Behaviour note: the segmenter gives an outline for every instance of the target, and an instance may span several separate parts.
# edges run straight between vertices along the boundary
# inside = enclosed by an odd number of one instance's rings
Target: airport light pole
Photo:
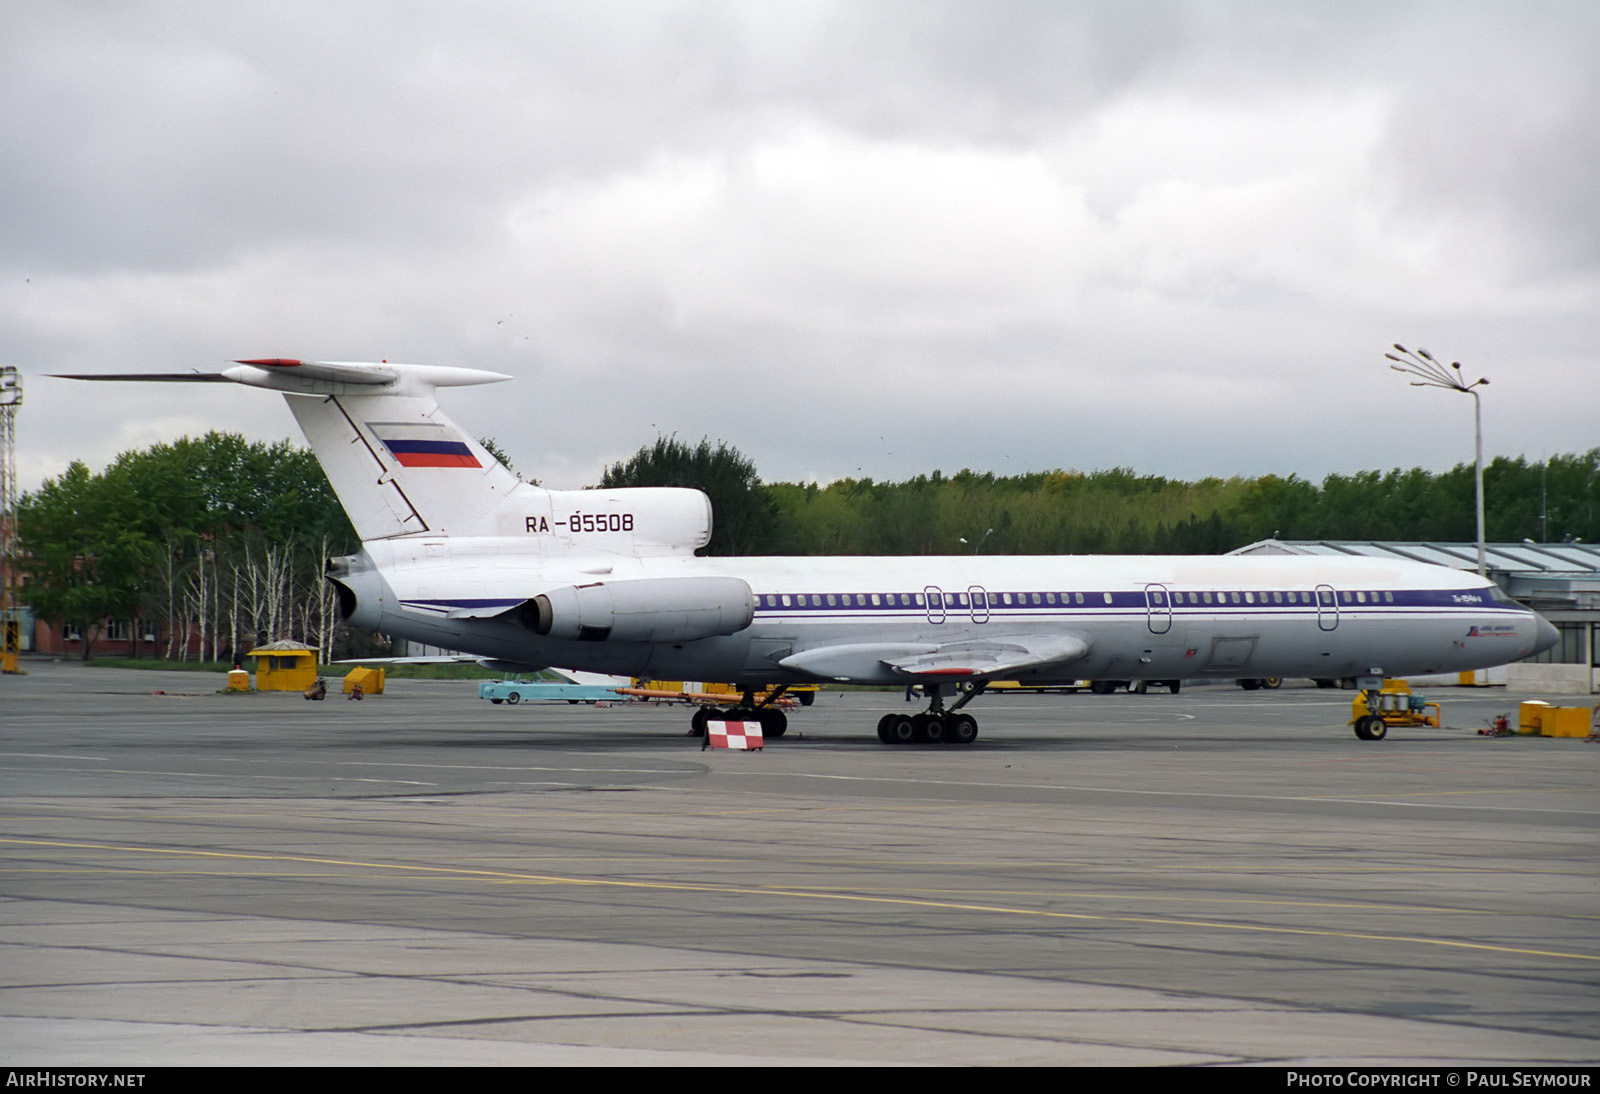
[[[1386,353],[1385,357],[1392,362],[1391,369],[1417,378],[1411,381],[1411,386],[1431,386],[1471,394],[1474,400],[1475,430],[1475,472],[1476,494],[1477,561],[1480,576],[1487,577],[1486,560],[1481,412],[1481,400],[1477,388],[1490,384],[1485,377],[1468,384],[1463,380],[1460,362],[1453,362],[1447,370],[1425,349],[1409,350],[1397,343],[1392,347],[1398,353]]]
[[[979,540],[977,544],[974,548],[974,555],[978,554],[987,538],[994,533],[994,528],[990,527]],[[958,541],[966,546],[969,542],[965,537],[958,537]]]

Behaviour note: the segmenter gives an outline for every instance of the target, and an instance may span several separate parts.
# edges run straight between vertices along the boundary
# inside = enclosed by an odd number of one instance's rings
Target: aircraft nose
[[[1561,640],[1557,628],[1542,616],[1535,614],[1537,622],[1534,653],[1541,653],[1555,646]]]

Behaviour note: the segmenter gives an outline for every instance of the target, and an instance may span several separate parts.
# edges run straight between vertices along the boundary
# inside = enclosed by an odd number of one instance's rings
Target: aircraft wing
[[[1013,636],[959,641],[941,644],[858,644],[821,647],[793,654],[780,661],[781,666],[839,682],[880,682],[895,678],[911,680],[942,677],[990,679],[1046,665],[1070,663],[1088,654],[1090,646],[1086,635],[1059,634],[1047,636]]]
[[[1087,639],[1071,636],[1055,636],[1048,638],[984,640],[945,644],[926,654],[885,658],[883,662],[896,672],[906,676],[972,676],[991,677],[1041,666],[1078,660],[1090,652]]]

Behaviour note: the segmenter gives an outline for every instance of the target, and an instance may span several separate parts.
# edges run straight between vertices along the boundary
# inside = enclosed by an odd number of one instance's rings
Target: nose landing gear
[[[690,736],[705,736],[709,721],[756,721],[761,725],[763,739],[781,738],[787,732],[787,717],[783,711],[772,705],[784,692],[787,688],[777,687],[758,704],[751,689],[744,691],[738,704],[726,709],[699,708],[692,716]]]

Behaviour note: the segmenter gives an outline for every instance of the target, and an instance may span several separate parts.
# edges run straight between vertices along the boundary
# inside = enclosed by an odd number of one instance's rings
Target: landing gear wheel
[[[695,711],[691,718],[691,727],[690,736],[699,737],[705,736],[708,730],[708,723],[710,719],[709,711],[703,707]]]
[[[888,743],[895,744],[906,744],[915,741],[918,737],[917,725],[911,716],[900,715],[890,715],[888,723]]]
[[[1381,716],[1373,715],[1366,715],[1357,719],[1355,723],[1355,733],[1359,739],[1371,741],[1384,739],[1387,734],[1388,728],[1387,724]]]
[[[941,743],[945,738],[946,724],[943,716],[931,713],[926,713],[915,716],[916,740],[932,743]]]
[[[761,725],[763,737],[776,739],[783,737],[787,729],[787,718],[783,712],[774,708],[764,708],[759,713],[759,721]]]
[[[513,691],[506,696],[506,702],[511,705],[517,705],[520,701],[520,693]]]
[[[954,744],[970,744],[978,736],[978,724],[972,716],[962,713],[957,713],[947,718],[947,740]]]
[[[897,715],[887,714],[880,718],[877,727],[878,736],[881,742],[887,744],[895,744],[896,740],[892,734],[892,725]]]

